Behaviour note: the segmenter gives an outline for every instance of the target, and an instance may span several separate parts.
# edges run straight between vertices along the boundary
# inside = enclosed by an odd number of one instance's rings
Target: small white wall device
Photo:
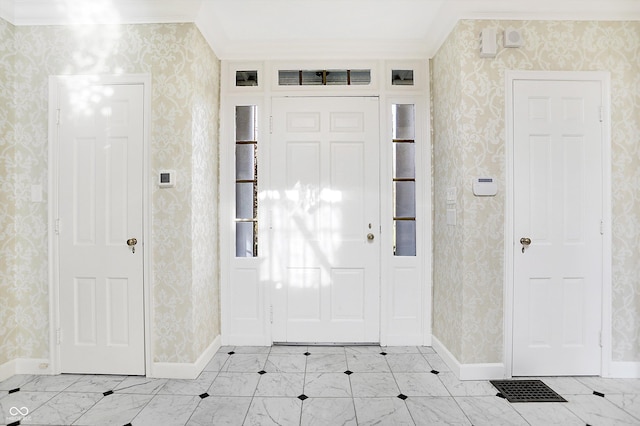
[[[494,178],[488,177],[481,177],[473,179],[473,194],[476,196],[495,196],[497,193],[497,183]]]
[[[483,29],[480,34],[480,57],[485,58],[492,58],[496,56],[497,52],[497,33],[495,29]]]
[[[158,186],[161,188],[169,188],[175,186],[175,170],[160,170],[158,176]]]

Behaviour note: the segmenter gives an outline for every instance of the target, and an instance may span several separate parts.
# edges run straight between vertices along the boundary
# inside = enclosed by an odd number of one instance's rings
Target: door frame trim
[[[612,213],[611,142],[610,73],[605,71],[523,71],[505,70],[505,210],[504,233],[504,257],[505,261],[504,274],[504,353],[505,377],[512,377],[513,360],[514,258],[513,252],[514,234],[514,189],[513,180],[514,176],[513,139],[514,124],[513,115],[513,82],[517,80],[558,81],[598,81],[601,85],[601,90],[603,112],[602,141],[602,219],[603,223],[602,258],[602,284],[601,305],[602,313],[601,336],[601,376],[609,377],[611,364],[612,332],[612,238],[611,227]]]
[[[59,194],[58,182],[59,178],[58,127],[59,85],[69,81],[88,81],[115,85],[120,84],[141,84],[143,88],[143,183],[143,231],[142,241],[143,247],[143,264],[144,336],[145,376],[152,376],[152,353],[153,347],[151,343],[153,318],[150,299],[152,284],[151,266],[152,262],[152,232],[152,217],[150,213],[151,200],[150,157],[151,101],[151,74],[124,74],[120,75],[49,75],[48,139],[48,253],[49,327],[49,374],[61,374],[60,349],[58,342],[58,332],[60,321],[59,298],[59,243],[56,229]]]

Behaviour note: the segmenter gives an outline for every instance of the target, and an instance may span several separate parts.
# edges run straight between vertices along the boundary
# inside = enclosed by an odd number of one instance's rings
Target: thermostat
[[[165,188],[174,187],[175,185],[175,171],[173,170],[160,170],[159,175],[158,184],[160,188]]]
[[[494,178],[488,177],[484,177],[480,178],[475,178],[473,181],[473,194],[476,196],[495,196],[497,193],[497,183]]]

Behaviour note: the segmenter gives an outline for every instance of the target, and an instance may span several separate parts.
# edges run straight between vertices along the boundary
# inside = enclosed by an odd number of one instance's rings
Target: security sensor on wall
[[[504,32],[504,47],[509,48],[518,48],[522,46],[524,42],[523,40],[522,33],[520,30],[511,27],[507,27]]]
[[[492,58],[496,56],[497,52],[497,41],[496,34],[497,34],[495,29],[483,29],[480,34],[480,57],[485,58]]]

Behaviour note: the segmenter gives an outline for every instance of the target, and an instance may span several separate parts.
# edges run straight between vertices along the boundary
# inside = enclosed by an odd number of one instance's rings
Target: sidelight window
[[[258,253],[258,232],[257,211],[258,207],[257,186],[257,142],[258,128],[257,105],[236,106],[235,116],[235,191],[236,197],[235,201],[236,211],[235,215],[236,257],[256,257]]]
[[[393,236],[394,256],[416,256],[416,188],[415,157],[416,153],[415,140],[415,104],[392,104],[392,111],[393,176],[393,221],[394,229]]]

